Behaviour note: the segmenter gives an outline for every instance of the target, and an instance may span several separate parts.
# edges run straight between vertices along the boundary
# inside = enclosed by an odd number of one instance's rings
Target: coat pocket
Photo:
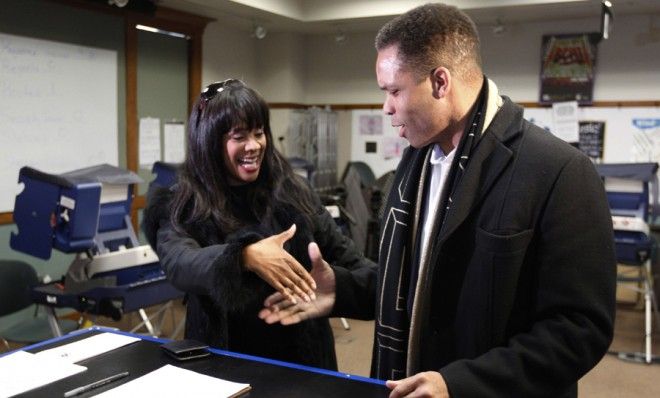
[[[487,231],[477,227],[476,232],[476,248],[484,250],[491,253],[500,254],[514,253],[526,249],[530,242],[533,234],[533,229],[529,229],[511,234],[499,234]]]
[[[510,318],[519,283],[521,268],[525,260],[526,255],[533,236],[533,228],[510,234],[497,234],[478,228],[476,232],[476,252],[483,253],[483,258],[486,262],[481,269],[490,277],[490,307],[491,339],[493,345],[500,345],[505,343],[507,325]]]

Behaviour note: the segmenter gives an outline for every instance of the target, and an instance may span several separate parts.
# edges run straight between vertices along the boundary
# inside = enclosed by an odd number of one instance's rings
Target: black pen
[[[129,375],[129,371],[125,371],[118,374],[113,375],[97,381],[71,390],[64,393],[64,398],[69,398],[89,391],[107,384],[116,380],[120,379]]]

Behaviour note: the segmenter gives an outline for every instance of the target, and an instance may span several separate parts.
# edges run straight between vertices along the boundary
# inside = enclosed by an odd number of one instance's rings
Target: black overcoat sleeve
[[[172,285],[183,291],[209,297],[217,307],[227,310],[240,310],[251,300],[255,299],[255,292],[262,283],[256,275],[242,267],[242,248],[265,238],[253,230],[247,229],[240,230],[225,239],[220,243],[203,246],[195,239],[186,233],[178,231],[171,225],[169,218],[169,206],[172,195],[171,191],[164,189],[152,195],[145,211],[145,219],[142,226],[149,242],[158,255],[161,266]],[[213,233],[212,229],[206,228],[209,234]],[[217,236],[208,239],[217,241]]]
[[[332,266],[336,280],[336,300],[331,316],[344,317],[369,320],[374,319],[377,276],[377,265],[362,254],[351,240],[342,233],[330,215],[323,206],[319,206],[314,218],[314,237],[324,258]]]

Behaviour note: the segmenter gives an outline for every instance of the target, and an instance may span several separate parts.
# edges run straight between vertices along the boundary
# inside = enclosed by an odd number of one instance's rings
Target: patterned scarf
[[[409,291],[411,286],[415,286],[420,261],[412,261],[421,257],[417,253],[420,243],[418,238],[413,239],[413,231],[419,238],[422,227],[415,224],[415,212],[424,203],[416,203],[423,200],[423,195],[419,195],[421,185],[427,185],[430,178],[427,174],[428,160],[433,144],[421,149],[409,148],[398,169],[388,198],[380,244],[378,289],[374,347],[371,376],[380,379],[400,379],[406,376],[410,322],[410,315],[408,311],[408,302],[415,292]],[[483,127],[488,95],[488,82],[484,76],[482,88],[471,114],[465,131],[461,138],[445,183],[449,189],[445,189],[436,217],[434,235],[440,230],[452,208],[453,196],[467,166],[473,149],[478,143]]]

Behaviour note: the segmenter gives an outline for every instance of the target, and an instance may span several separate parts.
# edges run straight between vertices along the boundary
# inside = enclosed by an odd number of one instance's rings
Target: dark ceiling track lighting
[[[86,0],[89,2],[111,7],[116,9],[125,10],[129,10],[137,12],[151,15],[155,14],[157,6],[158,0]]]
[[[255,25],[254,27],[253,36],[260,40],[265,38],[268,32],[266,28],[262,25]]]
[[[608,39],[613,28],[613,16],[612,5],[611,1],[607,0],[602,0],[601,7],[601,16],[600,39],[604,40]]]
[[[613,23],[614,15],[612,10],[613,6],[612,2],[609,0],[601,0],[601,11],[600,32],[593,32],[589,34],[591,43],[597,44],[604,40],[609,39],[613,30]]]

